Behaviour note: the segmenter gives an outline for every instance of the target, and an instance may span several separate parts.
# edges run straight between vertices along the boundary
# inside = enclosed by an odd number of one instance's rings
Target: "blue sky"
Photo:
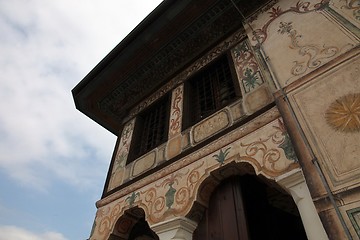
[[[146,16],[162,1],[159,0],[0,0],[0,190],[0,240],[83,240],[88,238],[96,211],[95,202],[100,198],[109,163],[115,143],[116,137],[75,109],[71,93],[71,89]]]

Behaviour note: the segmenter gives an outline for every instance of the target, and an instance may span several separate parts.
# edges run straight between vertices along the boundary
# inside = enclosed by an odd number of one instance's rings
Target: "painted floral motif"
[[[291,71],[292,75],[296,76],[300,75],[304,73],[309,69],[315,69],[323,64],[323,60],[328,59],[335,56],[340,50],[340,49],[334,46],[320,46],[313,44],[301,44],[300,41],[302,39],[302,35],[297,33],[297,32],[293,27],[292,22],[280,22],[280,25],[278,31],[279,34],[287,34],[291,40],[290,49],[298,50],[299,55],[308,57],[306,61],[296,61]]]
[[[179,133],[180,133],[181,129],[180,130],[181,122],[182,108],[183,88],[184,87],[180,86],[179,87],[175,89],[173,93],[171,107],[169,136],[170,138],[175,135]]]
[[[279,147],[283,149],[286,157],[287,159],[292,160],[296,162],[298,162],[298,160],[294,149],[289,135],[286,130],[284,123],[279,119],[278,120],[278,126],[273,126],[274,128],[279,130],[281,132],[284,137],[283,141],[281,143],[280,141]]]
[[[117,157],[116,156],[114,170],[118,170],[117,169],[125,166],[129,150],[130,146],[130,143],[134,126],[134,120],[133,120],[125,126],[122,133],[119,145]]]
[[[333,102],[328,108],[325,113],[325,118],[327,122],[330,126],[336,130],[344,132],[356,132],[360,131],[360,93],[354,94],[349,94],[342,97]]]
[[[129,203],[130,207],[133,206],[134,203],[137,197],[141,197],[140,196],[139,192],[136,193],[134,192],[124,200],[127,201]]]
[[[246,93],[259,86],[264,83],[258,64],[252,51],[247,41],[244,41],[233,49],[233,53],[237,72],[242,83]]]
[[[282,10],[279,6],[273,7],[271,9],[268,13],[270,16],[270,18],[262,28],[256,29],[254,30],[252,40],[257,42],[259,43],[263,43],[267,38],[267,29],[272,22],[280,16],[286,13],[290,12],[294,12],[300,14],[312,12],[321,10],[325,8],[328,4],[330,0],[322,0],[322,1],[316,4],[312,5],[311,2],[306,2],[298,1],[296,5],[295,6],[285,10]]]
[[[169,210],[173,204],[175,200],[175,199],[174,195],[175,197],[176,189],[172,187],[173,183],[170,183],[169,186],[169,188],[165,195],[166,205]]]
[[[204,165],[204,161],[202,163],[195,167],[190,171],[189,169],[172,174],[168,177],[159,183],[145,191],[141,193],[143,201],[138,205],[143,207],[148,214],[146,215],[150,218],[147,220],[151,223],[155,223],[159,222],[163,220],[168,216],[175,216],[179,215],[187,210],[191,206],[190,204],[193,197],[193,192],[196,184],[200,178],[199,168],[200,168]],[[166,192],[161,194],[163,188],[168,188]],[[187,180],[182,180],[185,176]]]
[[[220,166],[223,165],[227,155],[228,155],[231,148],[232,147],[228,147],[227,150],[226,148],[224,152],[221,148],[218,154],[213,155],[213,157],[214,157],[216,161],[220,163]]]
[[[198,195],[199,187],[211,173],[213,171],[222,167],[226,164],[230,165],[245,162],[251,164],[257,173],[262,175],[267,178],[272,179],[300,166],[297,163],[286,159],[283,151],[286,152],[287,147],[280,147],[287,141],[285,128],[281,120],[278,119],[278,111],[276,115],[271,114],[272,121],[261,127],[255,135],[251,133],[239,138],[236,132],[229,135],[225,136],[212,146],[207,146],[191,155],[196,161],[186,164],[186,158],[178,162],[186,165],[171,165],[157,174],[159,175],[146,179],[150,182],[145,183],[140,181],[127,187],[124,192],[118,191],[116,194],[122,193],[117,200],[102,199],[96,217],[96,227],[93,239],[107,239],[116,222],[129,208],[137,207],[143,209],[150,225],[152,225],[179,216],[186,216],[190,211],[195,200],[205,199]],[[265,139],[261,138],[259,139],[254,136],[265,136]],[[229,141],[224,145],[225,138]]]
[[[127,158],[129,153],[130,144],[132,136],[135,120],[135,118],[125,125],[123,130],[121,136],[117,152],[112,169],[111,177],[110,180],[108,190],[110,190],[116,187],[122,180],[122,173],[121,169],[126,165]]]
[[[278,124],[273,126],[277,131],[272,133],[271,135],[266,138],[256,141],[249,143],[240,143],[241,147],[246,147],[245,151],[245,155],[240,157],[241,158],[245,159],[249,156],[251,158],[257,156],[259,160],[258,160],[264,171],[272,172],[274,173],[284,171],[277,164],[281,158],[281,153],[278,148],[271,147],[271,143],[276,145],[283,150],[286,158],[295,162],[297,162],[297,159],[289,137],[284,125],[282,121],[278,118]]]

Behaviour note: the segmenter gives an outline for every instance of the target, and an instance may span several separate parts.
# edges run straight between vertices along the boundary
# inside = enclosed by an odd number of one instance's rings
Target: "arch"
[[[198,218],[201,218],[201,214],[198,210],[202,211],[201,209],[207,208],[210,197],[212,193],[219,184],[224,180],[233,176],[254,175],[261,179],[269,185],[279,188],[279,190],[284,191],[275,181],[275,179],[272,179],[267,176],[263,175],[252,163],[248,162],[237,162],[233,161],[221,167],[210,172],[208,176],[203,179],[199,185],[194,201],[193,206],[187,215],[191,219],[197,222]]]
[[[204,216],[198,224],[198,228],[194,232],[193,240],[210,239],[235,239],[239,240],[250,239],[274,239],[278,240],[291,238],[295,240],[303,240],[307,239],[304,229],[301,223],[300,215],[291,196],[269,184],[254,175],[247,174],[240,176],[233,176],[223,180],[216,188],[211,195],[208,207],[205,211]],[[262,229],[260,232],[259,227]]]
[[[138,207],[133,207],[133,208],[126,210],[122,216],[118,219],[114,226],[114,228],[109,237],[108,240],[159,240],[158,236],[151,229],[145,218],[145,213],[143,209]]]
[[[186,217],[191,220],[199,224],[206,210],[209,206],[210,197],[216,188],[220,185],[223,180],[236,176],[241,176],[250,175],[254,176],[265,184],[283,194],[287,194],[295,205],[300,215],[308,239],[328,239],[315,207],[300,167],[286,171],[278,176],[269,177],[250,162],[236,162],[236,160],[224,165],[208,173],[206,177],[202,178],[198,185],[197,191],[192,205]]]

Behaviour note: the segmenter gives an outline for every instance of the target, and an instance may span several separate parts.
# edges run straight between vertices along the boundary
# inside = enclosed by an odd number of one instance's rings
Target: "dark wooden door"
[[[193,235],[193,240],[264,240],[285,240],[290,239],[295,240],[307,240],[306,235],[298,212],[295,204],[290,196],[277,190],[261,182],[256,176],[250,176],[235,177],[222,182],[211,195],[209,206]]]
[[[205,213],[203,219],[199,224],[198,228],[195,230],[193,238],[195,240],[245,240],[249,239],[246,218],[244,211],[243,196],[242,198],[240,182],[235,179],[231,179],[221,184],[212,195],[209,204],[209,208]]]

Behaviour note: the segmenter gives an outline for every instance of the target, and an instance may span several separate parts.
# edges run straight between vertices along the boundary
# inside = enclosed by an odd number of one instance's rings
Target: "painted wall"
[[[238,174],[250,173],[260,175],[274,182],[275,178],[299,167],[289,138],[282,121],[275,107],[247,124],[225,135],[203,148],[177,161],[166,168],[138,181],[127,188],[122,189],[110,196],[101,200],[97,204],[99,208],[95,221],[95,229],[91,239],[107,239],[117,221],[129,208],[138,207],[144,210],[146,218],[150,226],[159,223],[181,216],[185,216],[196,220],[197,212],[207,206],[211,191],[217,186],[222,179]]]
[[[360,2],[348,0],[336,0],[332,1],[273,1],[258,14],[249,18],[250,26],[246,25],[249,38],[253,46],[261,46],[262,52],[277,88],[277,102],[284,101],[284,95],[289,99],[288,111],[294,111],[288,122],[300,123],[298,129],[294,129],[290,135],[300,135],[296,131],[302,131],[309,146],[303,145],[297,148],[312,155],[300,159],[313,198],[330,238],[335,239],[347,239],[346,230],[341,225],[340,218],[344,220],[347,229],[353,239],[359,239],[360,193],[358,189],[360,182],[359,170],[360,136],[360,87],[359,70]],[[326,195],[327,193],[317,171],[311,161],[318,160],[326,181],[336,201],[336,205],[341,213],[339,217]]]
[[[353,0],[311,1],[283,0],[272,1],[250,17],[244,25],[246,32],[240,31],[221,43],[132,110],[119,138],[106,191],[114,190],[122,184],[177,156],[188,149],[202,143],[215,134],[236,124],[275,100],[277,105],[266,112],[201,148],[164,168],[104,198],[97,203],[98,209],[91,239],[106,239],[113,230],[117,220],[126,210],[136,206],[144,210],[148,222],[153,225],[182,215],[196,220],[196,212],[206,207],[209,195],[218,183],[208,176],[215,174],[219,180],[235,174],[252,173],[261,175],[271,181],[295,169],[302,169],[316,207],[330,239],[346,239],[347,230],[353,239],[360,239],[360,71],[359,27],[360,23],[360,1]],[[183,82],[224,51],[231,51],[242,95],[241,99],[188,129],[181,129],[183,90]],[[169,141],[131,163],[126,165],[135,118],[137,113],[167,92],[172,92],[171,112],[169,128]],[[327,183],[336,202],[336,206],[332,205],[327,195],[326,186]],[[314,159],[318,161],[326,182],[321,181],[320,173],[313,164]],[[336,213],[335,206],[339,209],[340,216]],[[346,226],[342,226],[341,219]]]

